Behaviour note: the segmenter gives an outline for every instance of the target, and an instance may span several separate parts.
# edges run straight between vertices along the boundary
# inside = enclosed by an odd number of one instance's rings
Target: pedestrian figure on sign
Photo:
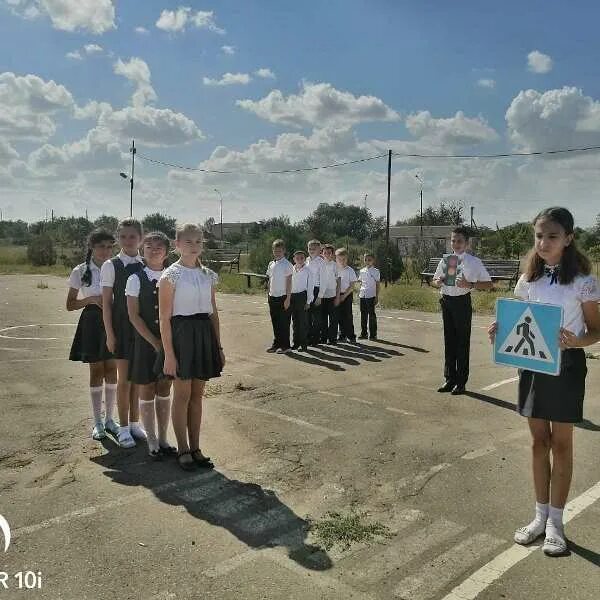
[[[525,317],[524,322],[518,325],[516,330],[517,334],[522,336],[522,338],[517,345],[514,350],[515,353],[518,353],[524,342],[528,343],[530,347],[530,352],[531,356],[535,356],[535,345],[533,340],[535,339],[535,335],[530,329],[530,324],[532,319],[529,317]],[[526,353],[526,350],[523,352]]]

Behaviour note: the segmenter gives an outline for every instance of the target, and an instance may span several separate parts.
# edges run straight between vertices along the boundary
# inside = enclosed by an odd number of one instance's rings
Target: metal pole
[[[223,208],[222,195],[220,195],[220,232],[221,242],[223,242]]]
[[[132,145],[130,150],[132,155],[132,165],[131,169],[130,188],[130,217],[134,216],[133,215],[133,200],[134,180],[135,158],[136,150],[135,146],[135,142],[136,141],[132,140]]]
[[[388,276],[386,279],[385,284],[386,288],[388,284],[388,280],[391,280],[391,263],[389,249],[390,227],[390,215],[391,193],[391,180],[392,158],[392,151],[391,148],[388,152],[388,170],[387,193],[387,205],[386,228],[386,256],[388,271]]]
[[[420,195],[420,233],[421,241],[423,241],[423,188],[421,184]]]

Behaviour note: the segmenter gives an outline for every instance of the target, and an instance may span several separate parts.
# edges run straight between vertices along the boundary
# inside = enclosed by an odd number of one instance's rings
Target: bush
[[[385,241],[378,241],[375,245],[374,252],[377,266],[381,273],[381,279],[393,282],[400,278],[404,270],[403,261],[398,248],[393,242],[387,245]]]
[[[41,234],[32,237],[28,245],[27,254],[28,259],[33,266],[51,266],[55,264],[57,260],[57,256],[52,239],[46,234]]]

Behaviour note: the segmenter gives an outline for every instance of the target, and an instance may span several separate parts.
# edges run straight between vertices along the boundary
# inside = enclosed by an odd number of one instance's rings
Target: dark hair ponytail
[[[565,247],[561,258],[558,279],[560,284],[571,284],[577,275],[589,275],[591,271],[591,263],[587,256],[579,250],[574,237],[569,246]],[[574,234],[574,218],[570,211],[563,207],[551,207],[540,212],[533,221],[534,227],[539,221],[546,220],[559,224],[568,236]],[[525,273],[528,281],[536,281],[544,275],[545,262],[533,248],[527,256]]]
[[[92,274],[90,264],[92,258],[94,246],[103,242],[108,241],[114,244],[115,240],[113,234],[103,229],[96,229],[91,232],[88,237],[88,248],[85,261],[86,269],[81,279],[83,285],[89,287],[92,282]]]

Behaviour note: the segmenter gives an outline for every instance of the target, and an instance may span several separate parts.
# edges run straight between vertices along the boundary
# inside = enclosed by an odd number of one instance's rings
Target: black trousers
[[[294,346],[299,346],[303,347],[307,345],[308,341],[308,311],[306,310],[307,296],[307,292],[291,293],[291,314],[293,330],[293,342]]]
[[[446,381],[459,385],[466,385],[469,375],[469,366],[470,344],[472,317],[472,306],[471,293],[456,297],[443,295],[440,300],[442,310],[444,333],[445,361],[444,374]]]
[[[274,334],[273,346],[280,348],[286,349],[290,347],[290,326],[291,310],[284,310],[284,303],[286,296],[275,297],[269,296],[268,300],[271,320]]]
[[[375,297],[371,298],[360,298],[361,326],[361,336],[367,337],[367,328],[370,337],[375,338],[377,337],[377,319],[375,311]]]
[[[311,344],[316,344],[320,342],[322,326],[322,306],[316,306],[314,301],[317,299],[319,291],[319,286],[315,286],[314,289],[313,301],[308,312],[308,339]]]
[[[322,309],[322,327],[320,340],[323,344],[328,341],[333,342],[337,341],[338,317],[338,310],[334,303],[335,297],[323,298],[321,303]]]
[[[356,338],[354,327],[352,310],[353,302],[353,294],[351,294],[338,306],[339,328],[341,337],[347,338],[353,342]]]

